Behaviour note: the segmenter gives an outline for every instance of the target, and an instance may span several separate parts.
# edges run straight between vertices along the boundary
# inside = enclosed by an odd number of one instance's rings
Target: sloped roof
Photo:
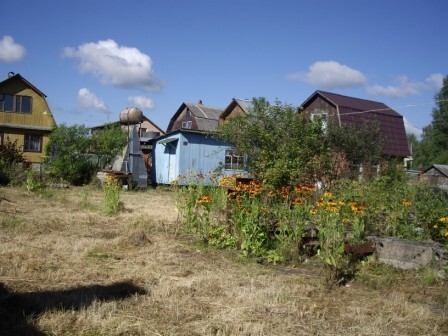
[[[215,131],[218,125],[219,116],[223,113],[223,109],[218,108],[201,104],[186,103],[182,103],[178,110],[173,116],[170,121],[167,129],[167,133],[171,131],[174,123],[185,108],[187,108],[195,118],[199,131]]]
[[[101,129],[110,124],[120,124],[120,121],[112,121],[114,122],[110,122],[94,126],[90,127],[91,130],[94,130]],[[143,119],[147,121],[153,125],[156,129],[160,131],[161,134],[164,134],[165,132],[153,122],[148,118],[144,115],[143,114]]]
[[[22,81],[39,95],[45,98],[47,97],[43,92],[38,89],[21,75],[17,73],[18,74],[15,74],[5,80],[0,82],[0,86],[1,86],[10,82],[17,79]]]
[[[226,118],[234,109],[237,105],[246,113],[250,110],[253,106],[252,100],[233,98],[229,105],[225,109],[220,116],[220,119],[226,119]]]
[[[346,124],[362,125],[366,122],[374,122],[378,123],[380,130],[384,136],[383,141],[383,152],[387,155],[405,157],[410,155],[404,123],[402,115],[401,115],[383,103],[374,101],[356,98],[318,90],[301,105],[305,107],[312,102],[315,98],[319,96],[337,108],[341,125]]]
[[[434,164],[433,165],[426,169],[424,172],[425,173],[432,169],[433,168],[440,172],[443,175],[448,178],[448,165]]]

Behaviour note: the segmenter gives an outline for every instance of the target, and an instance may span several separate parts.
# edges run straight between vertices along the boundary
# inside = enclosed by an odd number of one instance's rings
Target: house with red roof
[[[362,126],[363,124],[372,122],[377,124],[382,135],[383,143],[383,154],[388,157],[405,158],[411,155],[408,145],[403,116],[383,103],[374,101],[351,97],[333,93],[318,90],[302,103],[300,113],[304,113],[312,119],[316,117],[321,118],[324,126],[330,122],[335,123],[341,126],[349,124]]]

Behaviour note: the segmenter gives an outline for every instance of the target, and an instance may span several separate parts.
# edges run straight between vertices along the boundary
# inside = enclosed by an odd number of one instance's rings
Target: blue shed
[[[165,134],[154,141],[153,148],[153,163],[152,182],[156,184],[168,184],[178,179],[179,176],[190,176],[193,174],[202,174],[209,177],[210,172],[215,172],[220,168],[220,173],[228,175],[239,174],[244,173],[244,157],[236,155],[231,145],[210,135],[211,133],[185,129],[180,129],[173,132]]]

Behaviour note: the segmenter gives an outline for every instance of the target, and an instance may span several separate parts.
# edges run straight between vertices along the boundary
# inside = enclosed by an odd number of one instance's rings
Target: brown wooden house
[[[43,93],[19,74],[9,73],[8,78],[0,83],[0,141],[3,143],[7,141],[12,142],[17,141],[19,148],[23,151],[24,155],[29,162],[38,165],[42,162],[43,152],[48,140],[48,136],[56,124],[46,99],[46,95]]]
[[[233,117],[234,116],[243,115],[247,114],[250,109],[251,109],[253,105],[251,100],[233,98],[231,102],[226,108],[220,116],[219,118],[219,122],[220,124],[224,122],[229,118]]]
[[[219,118],[223,111],[222,109],[214,107],[203,105],[201,100],[197,104],[187,103],[182,103],[180,107],[173,116],[170,121],[167,129],[167,133],[182,129],[195,131],[210,132],[215,131],[218,125]]]
[[[324,127],[329,123],[335,123],[341,126],[346,124],[361,125],[367,122],[377,123],[383,136],[383,154],[390,157],[395,157],[404,158],[411,155],[408,145],[407,138],[402,115],[398,113],[383,103],[374,101],[350,97],[342,95],[318,90],[311,95],[308,99],[303,102],[300,113],[304,113],[312,119],[318,117],[322,120]]]

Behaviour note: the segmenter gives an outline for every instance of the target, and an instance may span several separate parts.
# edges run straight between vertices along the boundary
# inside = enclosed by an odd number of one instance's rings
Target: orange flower
[[[292,201],[292,204],[297,204],[298,205],[303,204],[303,200],[301,199],[296,199]]]

